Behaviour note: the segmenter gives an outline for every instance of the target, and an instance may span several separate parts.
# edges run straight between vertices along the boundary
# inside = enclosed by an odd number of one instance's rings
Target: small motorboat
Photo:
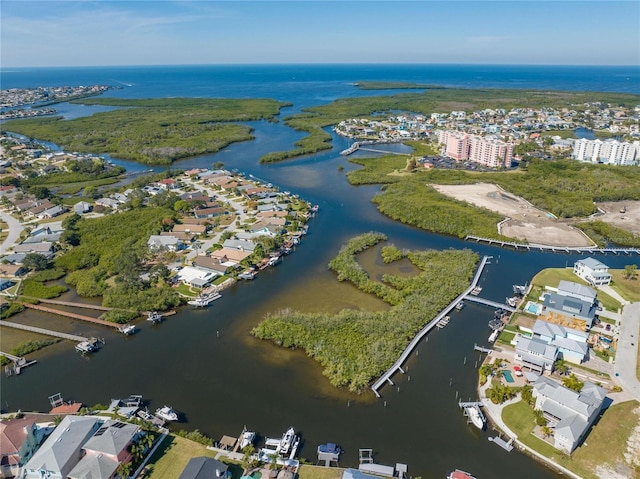
[[[176,421],[178,420],[178,416],[176,412],[170,407],[165,405],[165,406],[156,410],[155,415],[160,418],[166,421]]]
[[[256,433],[252,431],[250,431],[244,430],[240,438],[240,443],[239,447],[241,451],[242,450],[253,443],[254,439],[255,441]]]
[[[161,315],[156,311],[152,311],[148,313],[147,321],[150,321],[154,323],[158,323],[162,321],[162,315]]]
[[[127,324],[117,329],[121,332],[126,335],[130,335],[135,333],[136,331],[136,326],[132,324]]]

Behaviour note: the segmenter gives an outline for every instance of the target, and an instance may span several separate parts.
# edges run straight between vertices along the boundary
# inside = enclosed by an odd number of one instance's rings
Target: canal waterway
[[[286,307],[307,311],[338,311],[343,308],[384,309],[388,306],[337,280],[326,265],[350,237],[370,230],[381,231],[399,248],[469,248],[494,257],[481,280],[482,296],[499,301],[512,294],[512,284],[525,284],[540,268],[568,266],[581,256],[518,252],[465,242],[456,238],[428,233],[393,221],[380,214],[370,200],[379,192],[379,186],[350,187],[344,174],[355,167],[338,153],[350,144],[346,139],[335,136],[332,151],[273,165],[258,165],[257,158],[270,151],[288,149],[301,135],[278,123],[251,122],[257,140],[233,145],[220,153],[177,162],[175,168],[207,167],[217,162],[275,184],[320,206],[319,214],[311,221],[308,235],[294,253],[276,267],[261,273],[255,281],[235,285],[208,309],[185,309],[156,326],[141,320],[138,333],[127,338],[111,330],[33,311],[22,313],[20,322],[106,338],[103,350],[89,357],[80,356],[64,341],[33,355],[40,362],[18,377],[2,378],[1,401],[2,410],[48,410],[47,396],[60,392],[65,399],[94,404],[135,393],[150,399],[150,410],[166,404],[181,412],[182,422],[173,428],[197,429],[214,438],[240,433],[244,425],[264,436],[277,436],[293,425],[305,440],[299,455],[315,462],[317,444],[331,441],[340,444],[346,452],[341,459],[342,466],[356,466],[358,448],[374,448],[376,461],[384,464],[407,463],[411,475],[437,479],[456,467],[473,472],[479,478],[502,478],[507,471],[517,471],[520,479],[543,479],[557,477],[553,472],[518,451],[507,453],[487,440],[494,432],[481,432],[466,423],[455,398],[474,399],[479,353],[473,351],[474,343],[485,344],[490,331],[486,323],[494,316],[491,309],[472,304],[453,314],[448,327],[429,334],[405,365],[407,374],[394,376],[395,385],[381,388],[382,400],[369,391],[359,396],[332,387],[317,364],[299,351],[286,350],[254,338],[248,333],[267,314]],[[623,268],[629,258],[609,256],[600,259],[612,267]],[[362,259],[375,274],[382,268],[371,253]],[[60,299],[75,300],[73,291]],[[142,166],[113,160],[130,168]],[[185,95],[180,87],[172,93]]]

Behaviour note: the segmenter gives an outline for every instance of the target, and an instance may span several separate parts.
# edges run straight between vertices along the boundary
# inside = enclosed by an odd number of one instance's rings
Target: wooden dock
[[[378,380],[374,382],[371,388],[379,399],[381,396],[378,391],[385,383],[394,384],[390,377],[398,371],[404,372],[402,366],[424,336],[430,331],[437,326],[437,324],[455,308],[457,304],[465,298],[476,286],[486,265],[492,257],[490,256],[484,256],[469,287],[455,299],[433,319],[419,331],[400,356],[394,363]]]
[[[493,307],[502,309],[513,313],[517,310],[515,308],[503,303],[497,302],[490,300],[471,295],[468,295],[463,299]]]
[[[16,329],[32,332],[48,336],[58,337],[64,339],[79,342],[87,341],[88,338],[81,336],[66,333],[35,327],[12,322],[8,321],[0,320],[0,326],[10,327]]]
[[[63,301],[37,298],[32,298],[37,300],[42,303],[53,304],[57,305],[74,307],[104,311],[110,311],[116,308],[114,308],[91,304],[86,303],[72,302]]]
[[[470,241],[471,240],[492,245],[497,245],[501,247],[510,247],[516,249],[525,249],[528,251],[535,251],[573,254],[571,253],[586,254],[613,254],[640,255],[640,249],[636,248],[610,248],[588,247],[566,247],[545,245],[533,243],[519,243],[500,240],[489,238],[467,235],[464,240]]]
[[[79,314],[61,310],[28,303],[22,303],[25,307],[49,313],[71,318],[89,322],[118,329],[119,329],[121,325],[116,323],[111,322],[95,318]]]

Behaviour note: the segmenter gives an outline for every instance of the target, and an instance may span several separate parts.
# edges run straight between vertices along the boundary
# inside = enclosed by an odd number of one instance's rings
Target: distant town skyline
[[[136,65],[340,63],[418,63],[564,65],[640,65],[640,2],[634,1],[378,1],[169,1],[25,1],[3,0],[0,24],[0,60],[3,69],[23,67]]]

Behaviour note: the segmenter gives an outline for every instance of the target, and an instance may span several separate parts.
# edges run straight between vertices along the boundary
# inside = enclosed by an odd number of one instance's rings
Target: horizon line
[[[26,65],[4,66],[0,67],[0,72],[10,73],[11,70],[22,69],[74,68],[141,67],[209,67],[213,66],[220,67],[275,66],[325,66],[329,65],[336,66],[464,66],[519,67],[588,67],[592,68],[596,67],[607,68],[615,67],[640,68],[640,64],[579,64],[539,63],[463,63],[395,62],[319,62],[297,63],[273,63],[263,62],[254,63],[250,62],[248,63],[178,63],[156,64],[119,64],[87,65],[56,65],[30,66]]]

